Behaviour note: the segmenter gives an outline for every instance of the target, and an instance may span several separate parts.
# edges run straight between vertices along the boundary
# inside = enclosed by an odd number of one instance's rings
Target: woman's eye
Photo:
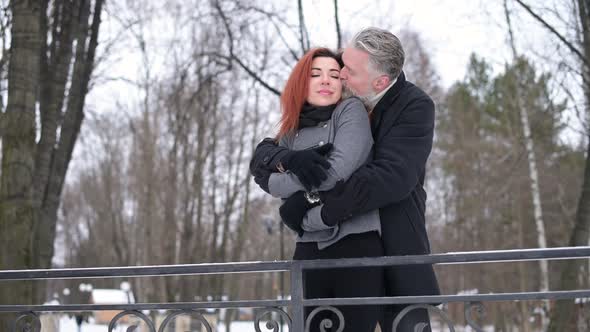
[[[330,76],[335,79],[339,79],[341,78],[337,75],[332,75],[334,76]]]
[[[312,74],[311,77],[318,77],[321,75],[317,74]]]

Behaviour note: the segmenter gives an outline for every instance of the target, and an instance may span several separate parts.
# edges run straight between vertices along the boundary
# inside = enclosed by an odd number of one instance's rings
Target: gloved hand
[[[321,203],[309,203],[305,197],[303,191],[298,191],[289,197],[282,205],[279,210],[282,220],[287,227],[296,232],[301,237],[304,231],[301,226],[304,217],[308,210]]]
[[[358,213],[365,205],[369,199],[369,195],[368,180],[363,177],[356,177],[352,176],[347,182],[341,181],[337,182],[334,188],[329,191],[324,192],[320,192],[321,199],[324,205],[321,210],[322,221],[328,226],[332,227],[341,222],[352,217],[354,213]]]
[[[306,150],[291,151],[281,158],[281,163],[284,169],[290,171],[295,174],[304,187],[309,191],[313,187],[318,187],[323,181],[327,179],[327,170],[331,167],[330,163],[326,160],[325,155],[332,149],[333,145],[331,142],[315,148]]]
[[[266,192],[269,193],[269,179],[272,172],[271,170],[265,167],[259,167],[255,169],[254,169],[252,173],[254,176],[254,180],[259,186],[262,189]]]

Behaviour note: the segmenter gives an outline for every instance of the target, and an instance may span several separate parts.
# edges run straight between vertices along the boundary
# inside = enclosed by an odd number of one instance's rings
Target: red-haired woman
[[[373,143],[368,115],[362,102],[356,98],[342,99],[342,85],[340,80],[341,60],[338,55],[326,48],[316,48],[310,50],[301,58],[292,71],[281,96],[282,115],[279,132],[276,139],[280,145],[289,148],[285,154],[274,158],[278,161],[266,172],[255,174],[256,182],[273,196],[286,199],[279,211],[283,222],[297,234],[294,260],[368,257],[383,256],[383,249],[380,234],[380,223],[378,211],[374,210],[366,214],[354,217],[335,225],[327,225],[322,221],[321,212],[322,207],[318,192],[331,190],[338,181],[347,180],[354,171],[368,161]],[[304,290],[306,298],[383,296],[383,268],[367,268],[310,270],[304,272]],[[361,332],[374,330],[381,311],[377,305],[338,307],[345,319],[345,331]],[[313,319],[311,326],[317,329],[320,321],[329,312],[324,312]],[[325,172],[316,172],[318,167],[325,168]],[[338,320],[332,315],[333,322],[338,325]],[[250,168],[262,169],[259,165]],[[305,187],[302,183],[311,184]],[[312,308],[308,308],[306,316]]]

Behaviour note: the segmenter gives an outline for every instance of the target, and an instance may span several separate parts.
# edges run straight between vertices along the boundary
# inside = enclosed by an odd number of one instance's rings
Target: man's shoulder
[[[410,82],[406,81],[401,89],[397,91],[397,95],[390,99],[386,105],[384,105],[382,121],[385,122],[380,124],[383,125],[393,123],[399,119],[409,119],[408,118],[426,122],[431,122],[433,117],[435,107],[432,98],[425,92],[422,89]]]
[[[412,100],[410,101],[419,100],[425,100],[432,101],[432,98],[423,90],[422,89],[411,82],[410,81],[406,81],[401,93],[401,94],[404,98],[402,99]]]
[[[434,101],[427,93],[417,86],[409,81],[405,81],[403,86],[398,90],[396,95],[390,96],[385,106],[386,111],[385,113],[395,118],[409,110],[421,112],[425,112],[429,113],[434,112]]]

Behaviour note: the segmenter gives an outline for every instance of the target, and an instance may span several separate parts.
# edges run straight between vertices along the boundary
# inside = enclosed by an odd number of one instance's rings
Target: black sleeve
[[[367,203],[357,207],[355,211],[351,211],[352,215],[356,215],[384,207],[392,203],[401,201],[407,197],[417,185],[421,175],[424,171],[427,160],[432,148],[434,125],[434,103],[428,96],[424,95],[408,103],[393,124],[385,123],[381,124],[390,127],[383,127],[379,130],[384,133],[377,138],[374,147],[375,151],[373,160],[357,170],[351,177],[347,183],[354,183],[353,178],[364,178],[367,182],[369,189],[365,191],[367,196],[359,200]]]
[[[272,138],[267,137],[258,144],[253,154],[252,160],[250,162],[250,173],[254,175],[255,170],[261,167],[267,168],[273,172],[277,172],[278,171],[276,167],[278,163],[285,154],[289,152],[288,148],[282,147],[277,145],[276,141]]]

